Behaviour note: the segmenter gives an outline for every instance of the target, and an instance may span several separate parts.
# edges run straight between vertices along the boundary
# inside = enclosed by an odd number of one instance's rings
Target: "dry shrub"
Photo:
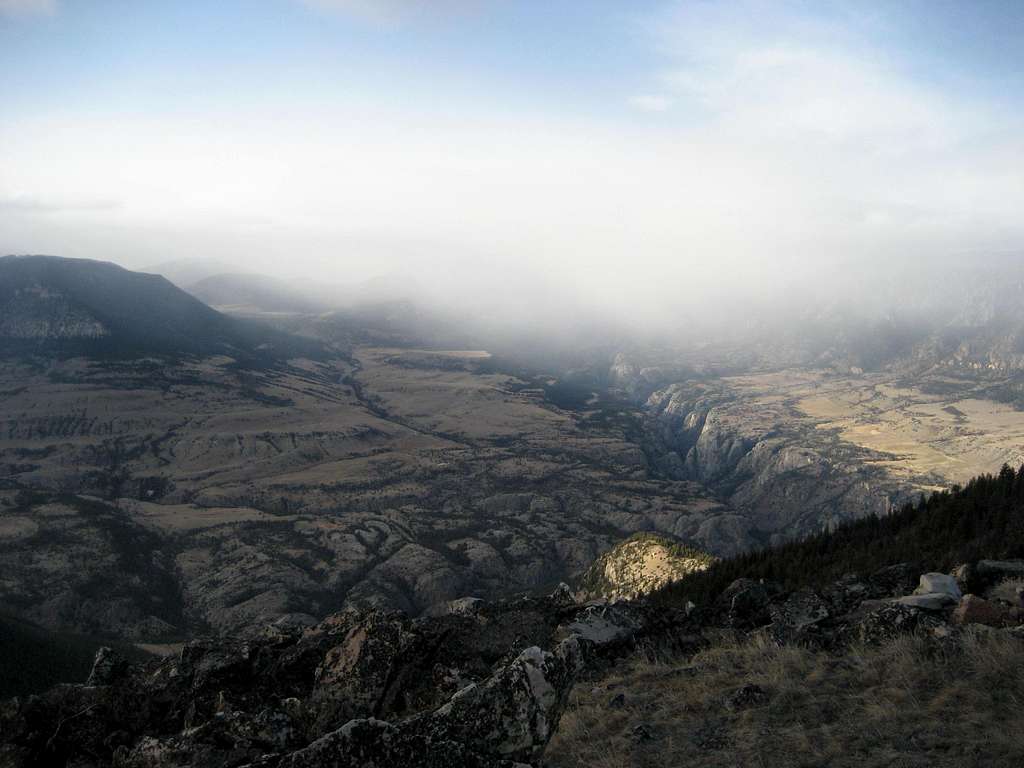
[[[986,597],[990,599],[999,599],[1011,605],[1019,605],[1020,601],[1017,592],[1018,589],[1024,588],[1024,579],[1018,578],[1010,578],[1004,580],[987,591]]]

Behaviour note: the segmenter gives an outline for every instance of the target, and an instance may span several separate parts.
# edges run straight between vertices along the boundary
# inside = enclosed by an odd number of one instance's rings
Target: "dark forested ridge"
[[[277,331],[261,323],[227,317],[159,276],[129,271],[109,262],[44,256],[0,256],[0,355],[46,353],[60,356],[131,357],[176,354],[199,355],[226,355],[248,361],[262,361],[302,356],[316,357],[323,352],[319,343]]]
[[[841,525],[837,530],[812,536],[803,540],[718,561],[704,571],[695,573],[660,590],[651,599],[663,604],[673,605],[690,600],[698,604],[712,600],[737,578],[765,579],[778,582],[787,589],[820,586],[852,573],[864,574],[898,562],[912,563],[923,571],[948,571],[956,565],[977,560],[1024,557],[1024,465],[1017,472],[1005,465],[997,475],[984,475],[971,480],[965,487],[939,492],[886,516],[872,516]]]

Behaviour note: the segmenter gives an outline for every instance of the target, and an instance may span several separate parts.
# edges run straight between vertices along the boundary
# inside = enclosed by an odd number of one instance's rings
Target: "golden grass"
[[[1023,456],[1020,447],[1024,432],[1024,413],[1007,405],[972,398],[936,401],[934,396],[911,390],[899,390],[899,397],[888,396],[895,391],[879,386],[852,383],[852,389],[841,389],[801,398],[797,407],[810,417],[821,421],[818,427],[839,430],[843,439],[865,448],[894,455],[894,459],[886,463],[892,473],[907,476],[935,473],[952,482],[962,482],[1006,463],[1016,465]]]
[[[841,656],[756,640],[718,645],[685,662],[666,663],[635,658],[601,680],[579,683],[545,758],[552,768],[610,768],[672,766],[786,768],[860,766],[1024,766],[1024,642],[997,632],[977,630],[957,644],[940,645],[933,639],[906,637],[881,648],[854,648]],[[748,682],[759,686],[768,694],[767,702],[733,710],[725,704],[729,694]],[[615,709],[609,702],[621,692],[625,705]],[[636,735],[637,726],[647,727],[648,740]]]

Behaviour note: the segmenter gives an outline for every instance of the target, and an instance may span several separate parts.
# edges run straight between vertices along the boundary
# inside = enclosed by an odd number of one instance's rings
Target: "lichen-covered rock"
[[[109,685],[115,683],[120,677],[124,675],[128,665],[124,659],[115,651],[109,647],[104,646],[97,651],[90,674],[87,679],[86,685],[91,686]]]
[[[816,627],[831,616],[829,606],[822,597],[810,590],[801,590],[792,593],[784,600],[769,605],[769,613],[772,621],[770,629],[773,638],[778,642],[806,642],[818,639]]]
[[[751,579],[741,578],[731,583],[718,599],[718,609],[723,614],[726,625],[738,629],[749,629],[769,624],[772,620],[769,608],[770,600],[782,592],[781,588],[772,582],[756,581]]]
[[[868,577],[868,581],[874,593],[871,597],[900,596],[910,593],[919,583],[918,571],[909,563],[899,563],[880,569]]]
[[[553,734],[577,675],[584,668],[587,642],[571,637],[563,641],[550,653],[533,646],[525,650],[510,664],[499,670],[483,683],[465,688],[439,709],[418,718],[408,726],[434,740],[456,740],[481,754],[525,762],[536,761]]]
[[[624,645],[630,643],[643,625],[643,616],[627,607],[613,604],[587,605],[565,625],[561,626],[558,631],[560,637],[576,636],[599,647]]]
[[[322,766],[380,766],[395,765],[431,767],[455,765],[510,766],[517,762],[536,762],[553,734],[576,676],[585,664],[585,642],[573,636],[559,644],[552,653],[536,647],[527,648],[512,662],[481,683],[469,685],[436,710],[394,724],[370,718],[353,720],[302,749],[287,756],[280,762],[280,768],[318,768]]]
[[[316,671],[312,698],[320,713],[316,728],[323,733],[356,717],[379,716],[390,707],[415,664],[416,647],[419,636],[411,630],[408,619],[399,613],[372,611],[353,625],[338,644],[328,650]]]
[[[876,591],[868,581],[855,575],[848,575],[822,589],[821,594],[827,603],[833,615],[844,615],[854,610],[865,600],[878,596]]]
[[[977,582],[978,575],[975,567],[969,563],[964,563],[952,569],[951,574],[962,594],[973,592]]]
[[[873,645],[878,645],[889,642],[897,637],[913,632],[920,626],[924,626],[929,624],[925,614],[917,608],[893,602],[871,611],[859,619],[853,627],[855,638],[861,642]]]
[[[561,581],[548,597],[555,606],[563,608],[574,606],[577,602],[576,598],[570,586]]]
[[[517,760],[537,763],[560,718],[569,692],[580,670],[650,641],[680,644],[694,637],[684,613],[629,604],[581,606],[555,596],[482,604],[470,615],[445,615],[414,620],[395,612],[348,610],[331,616],[313,627],[277,625],[239,637],[199,638],[186,644],[179,655],[138,665],[123,663],[107,651],[99,654],[90,685],[65,685],[22,701],[12,700],[0,708],[0,765],[20,766],[65,765],[128,768],[180,768],[293,765],[297,766],[400,765],[404,768],[441,765],[512,766]]]
[[[947,592],[934,592],[936,593],[915,594],[904,596],[896,599],[895,602],[903,605],[922,610],[931,611],[942,611],[957,604],[958,599]]]

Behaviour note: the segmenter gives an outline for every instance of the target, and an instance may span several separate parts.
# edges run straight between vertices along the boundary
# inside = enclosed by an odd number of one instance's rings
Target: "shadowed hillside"
[[[319,345],[275,331],[263,325],[226,317],[178,288],[161,276],[132,272],[106,262],[45,256],[9,256],[0,258],[0,354],[49,353],[65,356],[83,354],[112,357],[128,357],[159,354],[226,355],[243,359],[277,359],[318,354]]]
[[[85,681],[92,667],[95,654],[102,645],[110,645],[110,641],[103,642],[83,635],[51,631],[14,617],[0,614],[0,698],[38,693],[58,683]],[[117,646],[122,653],[139,660],[146,658],[147,654],[124,643]]]
[[[884,517],[872,516],[842,525],[836,531],[813,536],[803,540],[718,561],[704,571],[693,573],[652,595],[660,604],[675,605],[690,600],[700,605],[717,597],[738,577],[776,581],[788,589],[819,586],[851,573],[868,573],[895,562],[913,563],[920,570],[947,570],[959,564],[986,558],[1024,558],[1024,465],[1018,472],[1004,466],[999,474],[976,477],[964,487],[938,493]]]

